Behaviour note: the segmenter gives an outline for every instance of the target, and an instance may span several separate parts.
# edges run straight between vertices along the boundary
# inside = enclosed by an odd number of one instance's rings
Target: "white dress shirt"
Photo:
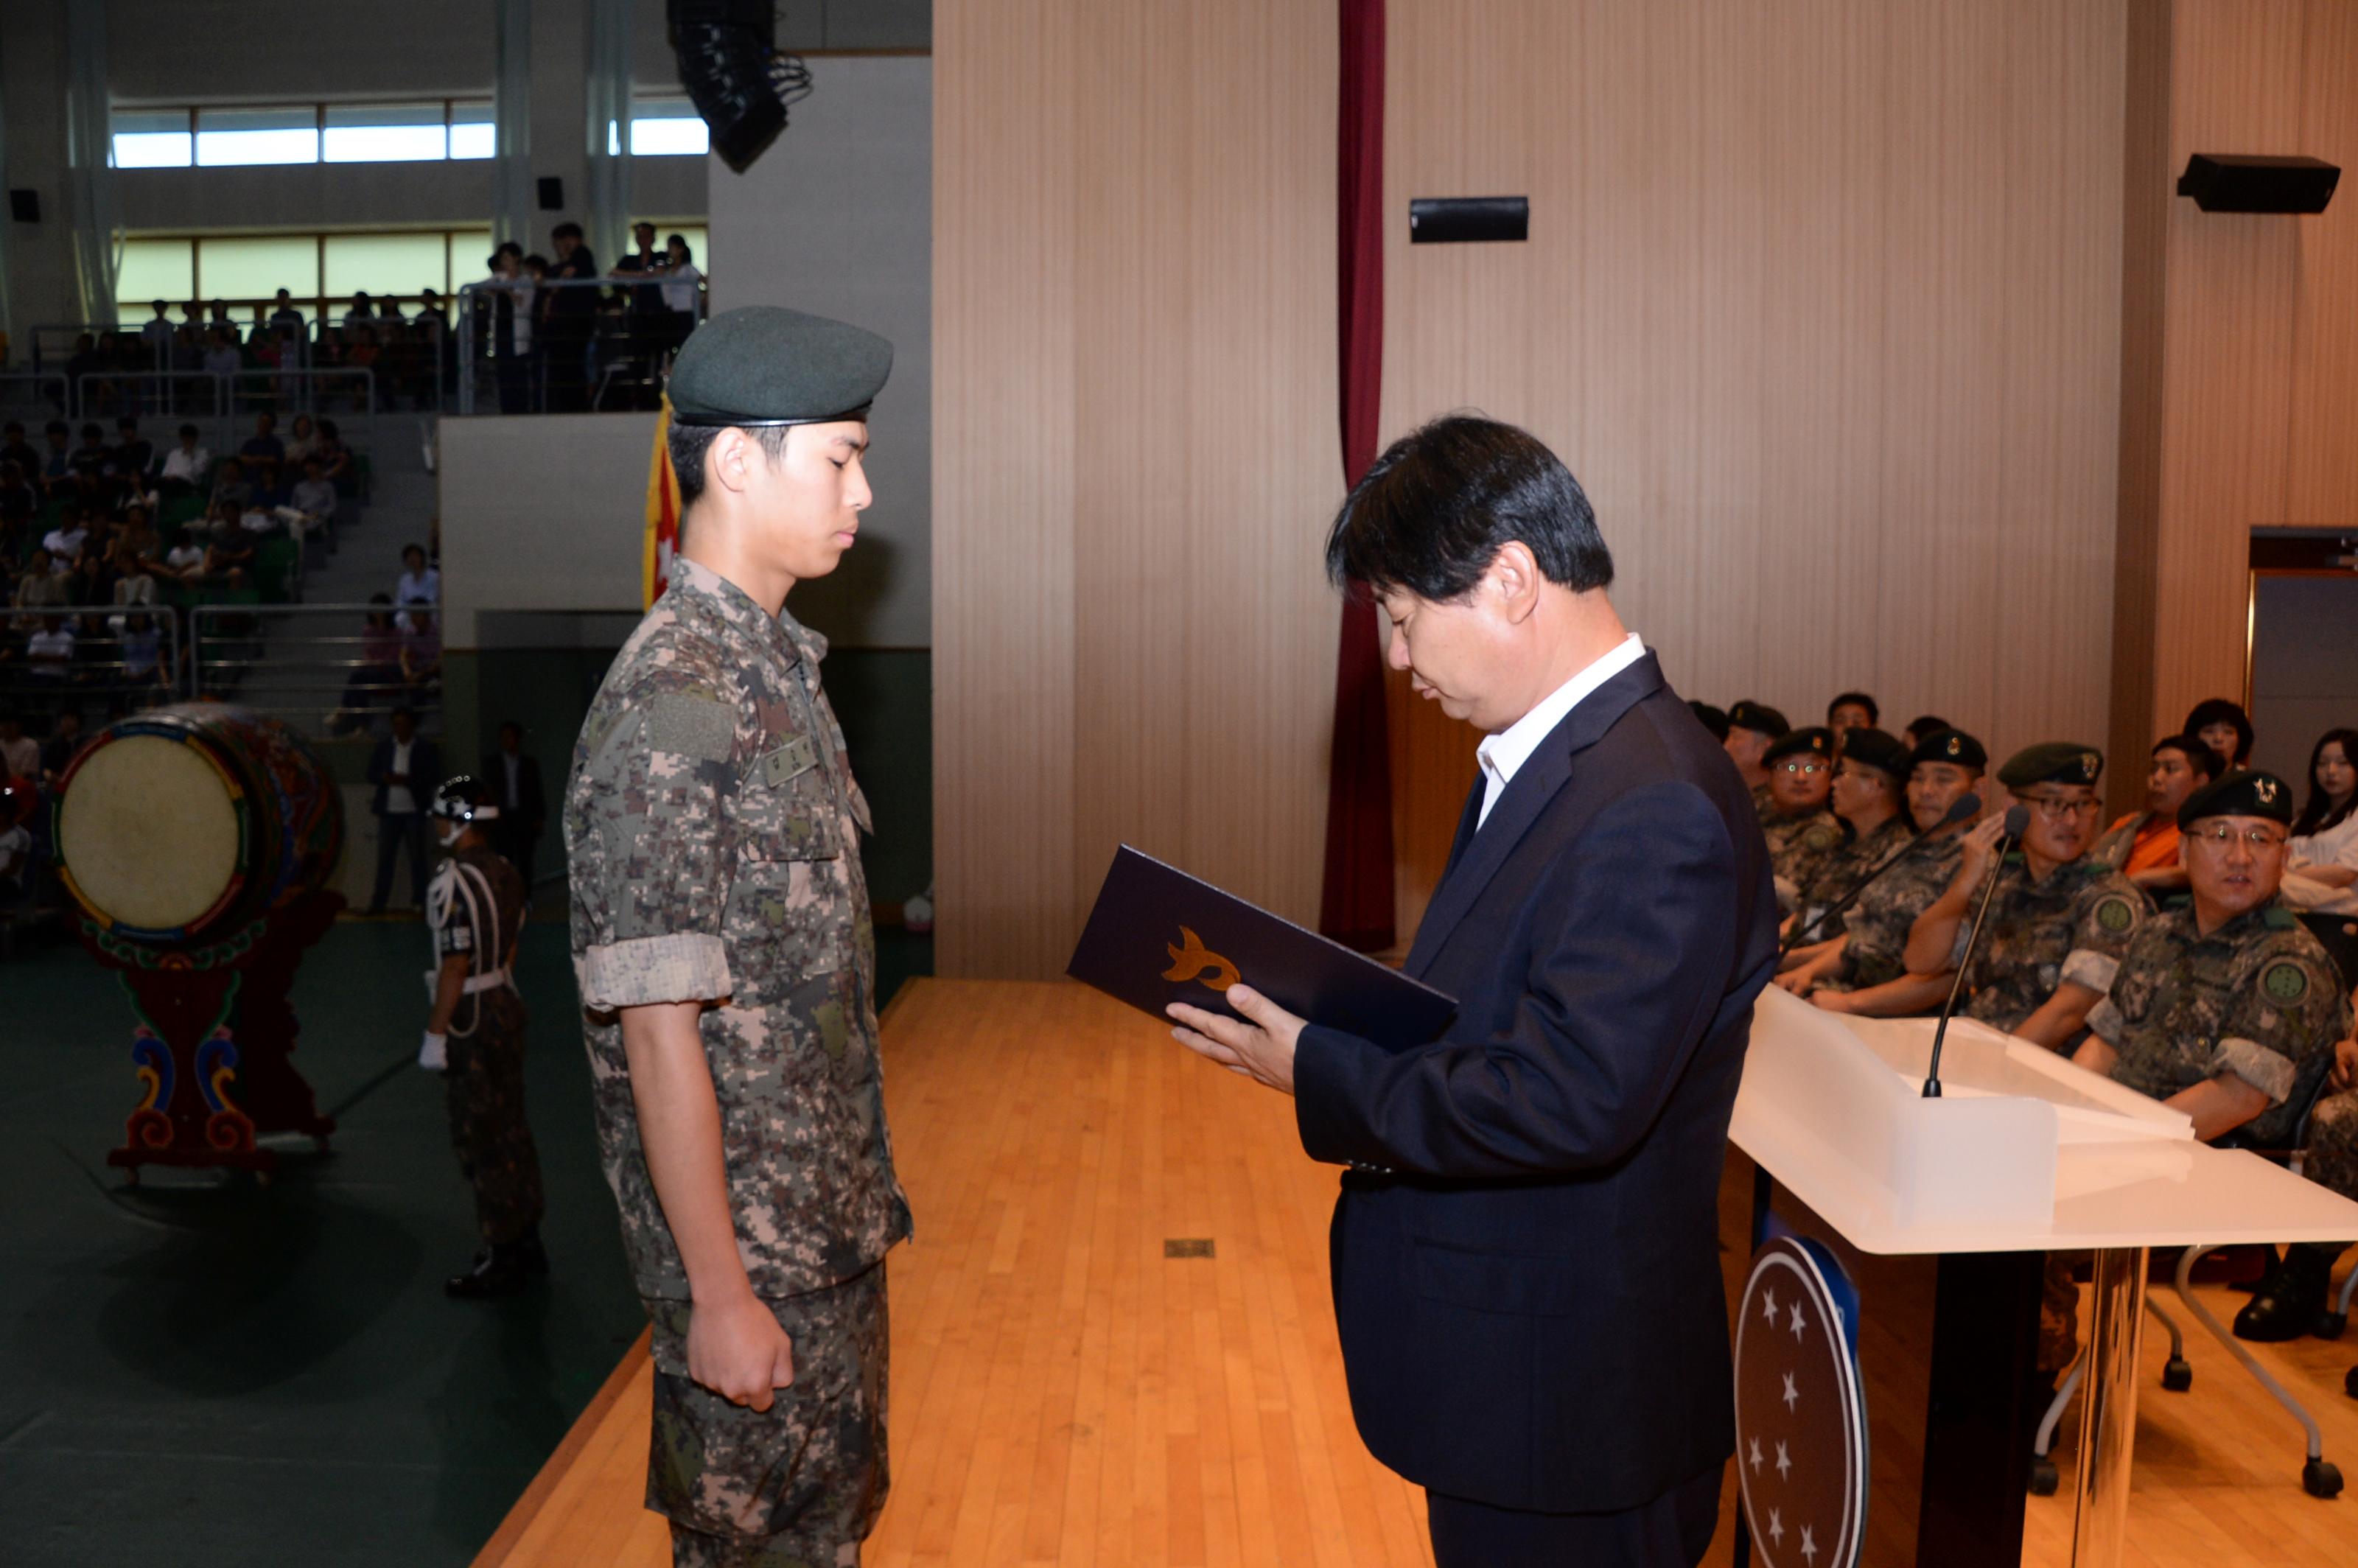
[[[416,797],[407,784],[387,784],[385,798],[385,816],[415,814],[418,809]],[[415,742],[395,741],[388,772],[406,775],[409,773]]]
[[[1581,701],[1643,656],[1646,651],[1639,633],[1631,633],[1616,647],[1575,674],[1508,729],[1486,738],[1477,748],[1477,760],[1487,783],[1477,827],[1484,824],[1504,789],[1539,745]]]

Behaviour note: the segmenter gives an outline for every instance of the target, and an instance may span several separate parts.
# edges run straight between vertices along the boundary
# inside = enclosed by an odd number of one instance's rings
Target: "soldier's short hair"
[[[714,441],[727,428],[741,428],[763,450],[773,467],[782,460],[792,426],[763,426],[742,427],[683,425],[674,422],[667,430],[667,448],[681,497],[682,521],[706,490],[706,459]]]
[[[1400,589],[1433,603],[1455,600],[1469,591],[1507,543],[1523,543],[1548,580],[1580,592],[1606,588],[1613,579],[1613,564],[1588,499],[1569,469],[1541,440],[1514,426],[1471,415],[1451,415],[1433,421],[1393,443],[1355,484],[1333,524],[1325,550],[1328,572],[1338,586],[1358,581],[1379,592]]]

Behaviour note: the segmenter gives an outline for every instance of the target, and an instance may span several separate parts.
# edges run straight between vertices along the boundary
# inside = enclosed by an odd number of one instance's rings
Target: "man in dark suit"
[[[523,728],[513,719],[502,722],[498,733],[498,750],[484,755],[479,779],[501,814],[492,826],[492,849],[514,866],[523,879],[528,902],[534,881],[534,855],[546,821],[546,808],[537,761],[521,752]]]
[[[1312,1158],[1347,1165],[1330,1234],[1336,1315],[1356,1420],[1373,1454],[1425,1488],[1440,1568],[1616,1563],[1690,1567],[1708,1547],[1733,1433],[1730,1353],[1715,1236],[1722,1156],[1756,997],[1775,967],[1777,911],[1765,843],[1737,772],[1607,601],[1612,564],[1581,487],[1551,451],[1525,432],[1485,419],[1451,416],[1398,441],[1354,488],[1327,544],[1332,574],[1371,585],[1391,620],[1389,655],[1420,694],[1487,734],[1454,850],[1408,957],[1407,972],[1458,999],[1455,1022],[1432,1045],[1398,1054],[1292,1016],[1241,985],[1226,999],[1249,1022],[1177,1005],[1178,1038],[1209,1058],[1295,1096],[1301,1140]]]
[[[413,902],[421,912],[425,907],[427,881],[426,810],[443,778],[435,742],[419,735],[415,709],[404,705],[392,710],[390,736],[377,741],[365,773],[373,789],[371,808],[378,826],[377,857],[373,893],[366,914],[383,914],[390,892],[395,856],[406,846],[411,861]]]

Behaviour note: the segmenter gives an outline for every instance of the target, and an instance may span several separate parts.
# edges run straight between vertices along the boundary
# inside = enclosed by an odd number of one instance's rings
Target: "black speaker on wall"
[[[2178,194],[2192,198],[2205,212],[2314,214],[2324,211],[2338,183],[2340,167],[2313,157],[2197,154],[2192,155],[2177,186]]]
[[[11,188],[8,193],[11,216],[14,221],[21,222],[37,223],[41,220],[38,193],[36,189],[24,188]]]
[[[563,189],[561,177],[541,177],[536,179],[538,210],[547,211],[562,211],[564,207]]]

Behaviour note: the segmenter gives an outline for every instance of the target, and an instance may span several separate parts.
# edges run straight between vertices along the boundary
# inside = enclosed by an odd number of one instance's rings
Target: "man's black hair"
[[[1870,695],[1861,691],[1846,691],[1836,696],[1828,705],[1826,717],[1830,724],[1836,710],[1845,706],[1857,706],[1865,708],[1868,716],[1868,722],[1871,727],[1879,724],[1879,706]]]
[[[200,436],[200,428],[193,424],[183,424],[178,428],[177,433],[178,437],[185,438]]]
[[[569,221],[554,226],[551,231],[552,240],[568,237],[581,238],[584,233],[579,224]]]
[[[1523,429],[1478,416],[1453,414],[1433,421],[1391,444],[1353,487],[1330,530],[1325,553],[1328,574],[1339,587],[1360,581],[1379,593],[1399,589],[1431,602],[1455,601],[1469,592],[1505,545],[1524,543],[1549,580],[1579,592],[1603,589],[1612,582],[1613,565],[1587,498],[1574,475],[1546,446]]]
[[[773,468],[782,460],[793,426],[733,427],[673,424],[667,429],[667,448],[681,497],[682,520],[706,490],[706,458],[714,440],[727,428],[741,428],[762,449]]]
[[[405,545],[402,548],[400,554],[401,558],[406,560],[408,555],[414,552],[419,555],[422,560],[427,558],[427,554],[424,546],[419,543],[412,542]]]
[[[2201,776],[2205,783],[2217,779],[2225,772],[2228,763],[2195,733],[2167,735],[2155,743],[2149,755],[2165,749],[2177,749],[2186,757],[2190,769]]]
[[[1911,720],[1905,728],[1906,732],[1913,734],[1919,741],[1938,730],[1954,728],[1945,719],[1931,714],[1923,714]]]
[[[2226,723],[2236,730],[2237,741],[2232,761],[2239,767],[2246,765],[2254,744],[2255,731],[2249,716],[2240,705],[2227,698],[2212,697],[2199,702],[2190,713],[2182,729],[2185,733],[2199,736],[2202,729],[2213,724]]]

